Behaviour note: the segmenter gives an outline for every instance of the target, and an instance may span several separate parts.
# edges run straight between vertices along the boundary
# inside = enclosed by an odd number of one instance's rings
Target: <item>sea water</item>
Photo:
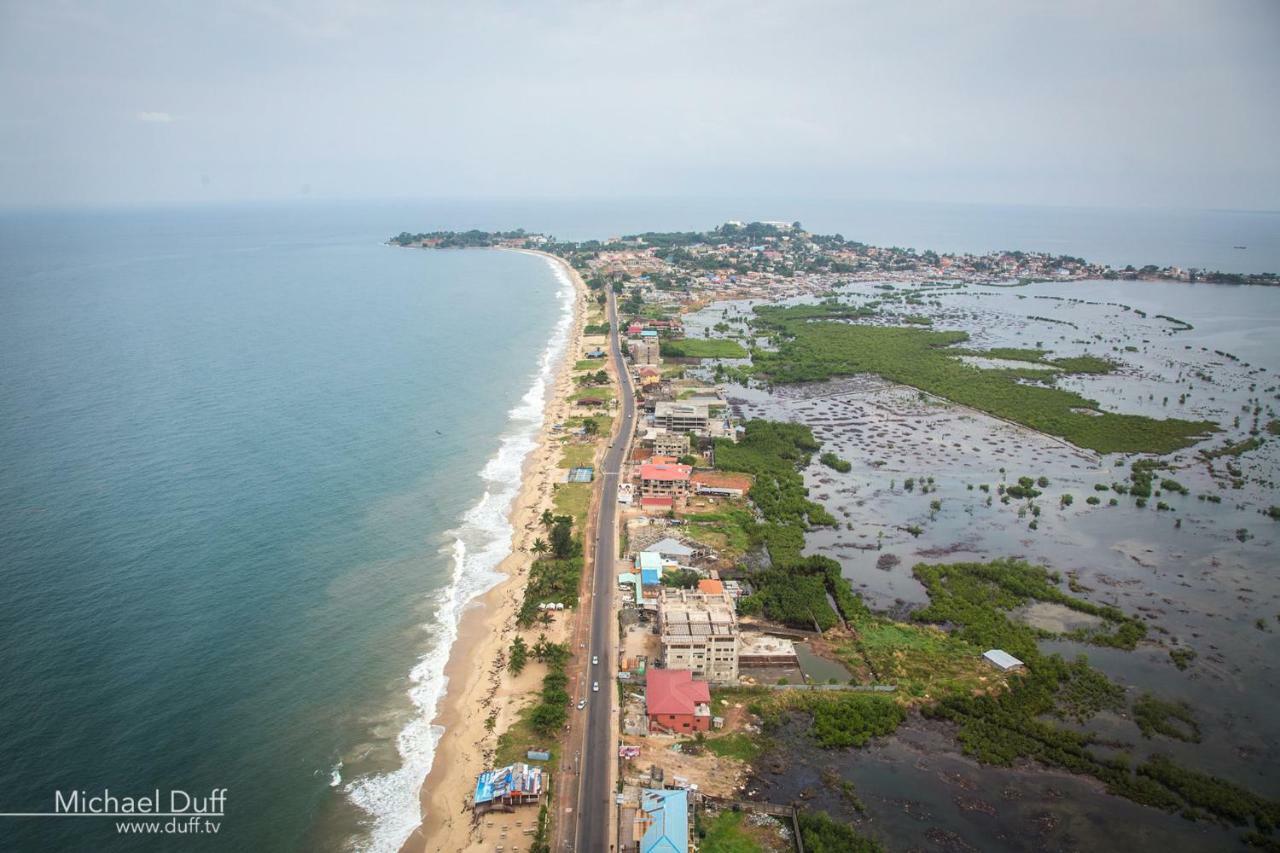
[[[393,851],[418,820],[418,792],[436,740],[429,723],[445,687],[442,671],[463,605],[493,583],[512,534],[506,515],[542,415],[545,388],[566,341],[573,288],[543,257],[511,252],[402,250],[381,245],[393,223],[351,213],[221,209],[6,217],[0,230],[0,796],[0,812],[53,812],[55,791],[108,789],[118,795],[228,789],[226,813],[216,837],[180,840],[217,849],[286,850],[346,846]],[[118,836],[111,818],[0,818],[0,849],[173,849],[171,836]]]

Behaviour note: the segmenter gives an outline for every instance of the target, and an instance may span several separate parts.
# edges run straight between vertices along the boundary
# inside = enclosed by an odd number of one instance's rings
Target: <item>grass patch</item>
[[[746,358],[749,353],[736,341],[721,339],[697,339],[689,338],[678,340],[663,340],[660,345],[660,354],[664,357],[707,358]]]
[[[495,751],[494,766],[501,767],[512,763],[527,761],[526,755],[529,750],[547,750],[551,756],[550,761],[544,763],[551,773],[555,773],[560,755],[560,745],[557,740],[546,738],[535,729],[532,720],[533,713],[538,706],[536,700],[520,711],[514,723],[499,736]]]
[[[1186,447],[1219,428],[1210,422],[1174,419],[1156,420],[1145,416],[1104,412],[1096,402],[1052,384],[1053,378],[1032,371],[983,369],[963,362],[954,346],[969,339],[965,332],[853,325],[828,320],[843,317],[842,307],[809,305],[793,307],[761,306],[756,308],[757,326],[780,335],[777,352],[755,351],[753,371],[775,382],[803,382],[864,373],[872,373],[1015,422],[1102,453],[1121,452],[1167,453]],[[1067,371],[1073,366],[1095,373],[1103,360],[1084,356],[1053,363]]]
[[[903,695],[916,700],[930,701],[954,693],[966,693],[991,688],[994,672],[981,657],[982,650],[934,626],[899,623],[877,616],[858,622],[854,639],[837,645],[835,651],[838,658],[854,671],[870,668],[871,680],[877,683],[896,684]]]
[[[699,850],[703,853],[761,853],[764,849],[746,830],[742,823],[744,815],[740,812],[722,811],[704,827],[705,834],[699,845]]]
[[[606,402],[613,399],[614,391],[610,385],[583,387],[575,390],[572,395],[574,399],[588,398],[601,400]]]
[[[718,756],[737,760],[747,763],[753,762],[765,749],[760,738],[742,733],[732,733],[725,735],[707,739],[704,745],[709,751]]]
[[[592,466],[597,448],[595,444],[582,444],[570,443],[563,446],[559,467],[568,468],[587,466]]]
[[[559,483],[554,485],[553,504],[556,514],[567,515],[573,519],[576,529],[580,531],[585,530],[587,513],[591,495],[592,485],[584,483]]]
[[[605,368],[606,359],[586,359],[576,361],[573,367],[573,371],[580,372],[588,371],[593,372]]]

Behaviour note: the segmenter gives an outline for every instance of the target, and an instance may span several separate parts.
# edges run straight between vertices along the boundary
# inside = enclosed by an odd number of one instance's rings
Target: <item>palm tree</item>
[[[555,516],[549,508],[543,511],[540,518],[541,522],[545,527],[550,528],[555,522]]]
[[[539,554],[546,552],[548,547],[545,541],[540,538],[536,538],[532,546],[532,551]]]

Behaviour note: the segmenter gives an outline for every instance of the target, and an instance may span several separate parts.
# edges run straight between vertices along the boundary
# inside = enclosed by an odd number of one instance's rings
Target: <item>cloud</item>
[[[171,123],[175,120],[170,113],[157,111],[141,111],[136,114],[137,120],[146,123],[157,123],[164,124]]]

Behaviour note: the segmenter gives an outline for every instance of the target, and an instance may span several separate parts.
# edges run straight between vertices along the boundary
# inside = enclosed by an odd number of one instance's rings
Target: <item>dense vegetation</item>
[[[663,340],[660,345],[660,354],[664,357],[707,358],[746,358],[749,354],[738,342],[724,339],[703,339],[687,338],[678,340]]]
[[[762,522],[736,515],[733,520],[743,527],[751,544],[765,547],[772,566],[751,576],[750,581],[756,592],[739,602],[741,612],[758,613],[772,620],[799,628],[826,630],[866,610],[842,574],[839,563],[825,556],[801,557],[805,531],[812,525],[832,525],[836,520],[822,507],[809,499],[800,473],[819,446],[809,427],[800,424],[755,420],[747,422],[740,442],[717,439],[715,446],[715,465],[720,470],[750,473],[755,478],[749,496],[763,518]]]
[[[1131,649],[1146,635],[1145,625],[1114,607],[1100,605],[1070,596],[1056,586],[1059,578],[1043,567],[1016,560],[996,560],[988,563],[917,564],[913,572],[930,594],[930,605],[915,613],[916,620],[956,625],[952,633],[977,647],[1003,649],[1026,661],[1036,654],[1036,640],[1041,634],[1031,627],[1009,619],[1006,612],[1033,600],[1059,604],[1079,612],[1100,617],[1106,627],[1101,631],[1078,631],[1073,638],[1102,645]]]
[[[1218,428],[1209,422],[1172,419],[1161,420],[1102,411],[1096,402],[1052,385],[1052,377],[1033,369],[984,369],[964,363],[952,347],[968,339],[965,332],[859,325],[834,321],[847,317],[846,307],[827,304],[789,307],[757,306],[757,327],[774,333],[778,340],[777,352],[754,351],[752,370],[774,382],[804,382],[869,372],[1068,440],[1076,445],[1102,452],[1171,452],[1188,446]],[[1082,369],[1092,372],[1105,369],[1102,359],[1086,356],[1052,363],[1066,371]]]
[[[823,748],[863,747],[870,738],[891,734],[905,720],[905,710],[888,696],[864,693],[795,690],[781,693],[755,704],[752,709],[760,715],[766,729],[776,728],[789,713],[802,713],[811,716],[811,723],[808,733]]]
[[[875,841],[859,834],[851,827],[830,818],[825,812],[807,811],[799,811],[798,817],[801,835],[807,853],[883,853],[883,847]]]

